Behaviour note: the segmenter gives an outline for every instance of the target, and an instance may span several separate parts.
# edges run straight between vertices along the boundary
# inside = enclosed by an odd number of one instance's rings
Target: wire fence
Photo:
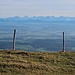
[[[46,51],[44,52],[53,51],[63,51],[61,50],[65,51],[66,50],[71,51],[75,51],[75,36],[71,36],[66,34],[67,33],[62,32],[60,33],[56,33],[42,34],[36,34],[38,33],[34,34],[35,33],[31,34],[26,34],[26,32],[21,32],[21,33],[17,31],[17,33],[15,29],[13,33],[13,31],[11,32],[1,32],[0,35],[0,48],[1,50],[8,49],[12,50],[12,49],[16,50],[14,49],[19,50],[33,51],[37,52],[35,51]]]

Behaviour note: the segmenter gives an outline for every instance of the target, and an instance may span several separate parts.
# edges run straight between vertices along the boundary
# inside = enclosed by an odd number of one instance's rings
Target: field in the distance
[[[0,51],[0,75],[75,75],[75,52],[63,52],[65,53],[61,52],[29,52],[14,50],[16,51],[10,50],[2,50],[4,51]]]

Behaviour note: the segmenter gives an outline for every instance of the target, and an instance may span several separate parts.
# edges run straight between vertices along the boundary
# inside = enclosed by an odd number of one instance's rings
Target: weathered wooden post
[[[14,29],[13,41],[13,50],[15,50],[15,46],[16,40],[16,29]]]
[[[63,52],[65,52],[65,33],[63,31]]]

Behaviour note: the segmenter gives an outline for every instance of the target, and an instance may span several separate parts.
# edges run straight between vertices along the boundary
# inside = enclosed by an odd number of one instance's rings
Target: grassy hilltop
[[[2,51],[0,51],[0,75],[75,75],[75,52],[63,52],[65,53],[61,52],[52,52],[54,53],[50,52],[28,52],[20,51],[14,50],[16,51],[10,50],[12,51],[6,50]]]

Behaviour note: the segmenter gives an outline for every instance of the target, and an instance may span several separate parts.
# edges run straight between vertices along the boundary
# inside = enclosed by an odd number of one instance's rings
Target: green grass
[[[16,51],[12,50],[2,50],[4,51],[0,51],[0,75],[75,75],[75,52],[29,52],[14,50]]]

